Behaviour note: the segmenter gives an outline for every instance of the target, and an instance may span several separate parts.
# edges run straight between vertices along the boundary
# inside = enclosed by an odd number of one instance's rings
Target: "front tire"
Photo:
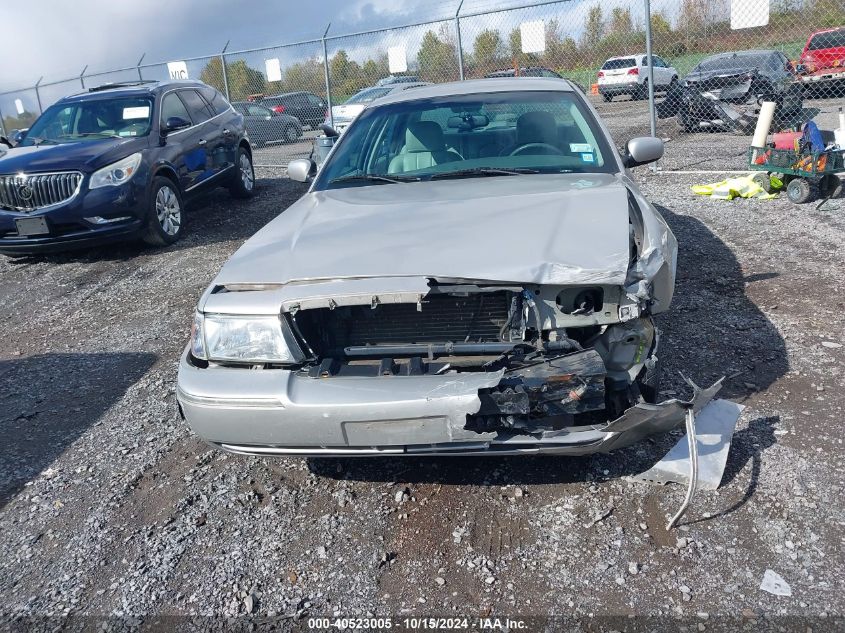
[[[613,98],[613,95],[611,94],[604,94],[602,95],[605,102],[611,102]]]
[[[255,175],[251,157],[249,153],[244,147],[240,147],[236,164],[236,169],[229,188],[230,193],[233,197],[242,199],[251,198],[254,194]]]
[[[141,239],[146,243],[155,246],[164,246],[172,244],[181,237],[183,230],[183,205],[180,191],[173,181],[164,177],[156,177],[153,181],[146,225]]]
[[[293,143],[301,136],[301,132],[293,125],[290,125],[285,128],[283,136],[286,143]]]

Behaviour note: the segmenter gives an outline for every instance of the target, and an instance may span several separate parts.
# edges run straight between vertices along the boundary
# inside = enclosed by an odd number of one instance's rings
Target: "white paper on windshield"
[[[571,153],[591,153],[593,150],[592,146],[588,143],[570,143],[569,145]]]
[[[186,62],[182,61],[176,61],[174,62],[168,62],[167,66],[170,79],[178,80],[187,79],[189,78]]]
[[[539,53],[544,52],[546,48],[545,35],[545,26],[543,20],[531,21],[520,23],[521,47],[523,53]]]
[[[279,58],[265,59],[265,68],[267,80],[271,82],[281,81],[282,77]]]
[[[23,103],[21,99],[15,99],[14,103],[18,114],[20,115],[24,114],[25,110]]]
[[[731,29],[735,30],[763,26],[769,24],[770,0],[731,0]]]
[[[127,107],[123,109],[123,120],[144,119],[148,119],[150,110],[149,106],[138,106],[136,107]]]
[[[388,47],[388,55],[389,73],[397,73],[406,72],[408,67],[407,64],[407,58],[405,46]]]

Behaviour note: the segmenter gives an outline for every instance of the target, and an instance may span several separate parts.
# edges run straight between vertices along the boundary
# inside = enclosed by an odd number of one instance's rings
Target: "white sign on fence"
[[[21,115],[24,114],[25,110],[23,103],[21,99],[15,99],[14,103],[17,111],[17,114]]]
[[[282,77],[281,73],[280,60],[277,58],[265,59],[265,67],[267,80],[271,82],[281,81]]]
[[[388,55],[389,73],[399,73],[406,72],[408,68],[407,63],[406,49],[405,46],[388,47]]]
[[[523,53],[540,53],[544,52],[546,47],[545,36],[545,26],[542,20],[533,21],[520,23],[521,47]]]
[[[731,29],[742,29],[763,26],[769,24],[770,0],[731,0]]]
[[[189,79],[186,62],[182,61],[176,61],[174,62],[168,62],[167,66],[170,79],[177,80]]]

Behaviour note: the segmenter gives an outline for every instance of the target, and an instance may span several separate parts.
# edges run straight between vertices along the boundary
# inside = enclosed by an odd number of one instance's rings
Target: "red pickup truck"
[[[803,50],[796,68],[799,76],[798,80],[805,86],[817,85],[832,90],[835,83],[838,87],[839,96],[845,95],[845,26],[830,29],[820,30],[811,34]]]

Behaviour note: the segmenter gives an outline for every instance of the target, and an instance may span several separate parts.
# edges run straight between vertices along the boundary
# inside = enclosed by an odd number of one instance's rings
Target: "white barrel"
[[[765,147],[767,138],[773,119],[776,106],[776,102],[762,102],[760,113],[752,140],[751,146],[757,148],[761,148]]]

